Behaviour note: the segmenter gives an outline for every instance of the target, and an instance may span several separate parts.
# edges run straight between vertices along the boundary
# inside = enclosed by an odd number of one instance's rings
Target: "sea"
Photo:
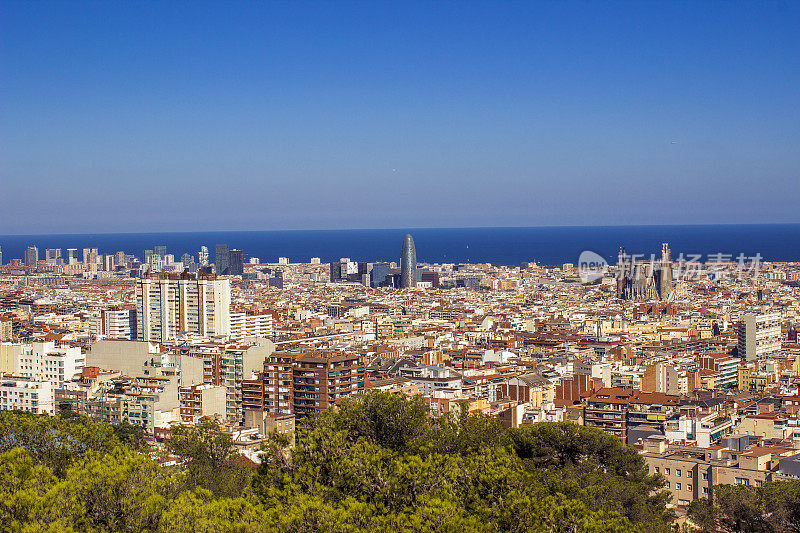
[[[624,246],[627,254],[660,255],[662,242],[670,245],[673,259],[693,257],[700,261],[759,257],[761,261],[800,261],[800,224],[753,224],[749,225],[675,225],[448,228],[312,230],[89,234],[19,235],[0,236],[0,246],[4,265],[16,258],[23,259],[26,246],[37,246],[40,259],[44,259],[46,248],[62,248],[64,256],[67,248],[83,248],[97,248],[102,255],[122,251],[142,257],[143,251],[162,245],[179,260],[183,253],[197,254],[203,244],[209,248],[211,262],[217,243],[243,250],[245,261],[256,256],[262,263],[277,262],[278,257],[288,257],[291,262],[309,262],[311,257],[319,257],[323,263],[347,257],[354,261],[399,261],[404,234],[409,233],[414,237],[418,263],[487,263],[507,265],[535,262],[541,265],[557,265],[577,262],[582,251],[592,251],[602,256],[610,263],[615,264],[619,247]]]

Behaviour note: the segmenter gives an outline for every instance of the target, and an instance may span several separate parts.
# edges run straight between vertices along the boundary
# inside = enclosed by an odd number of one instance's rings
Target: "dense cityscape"
[[[0,0],[0,533],[800,533],[800,61],[800,1],[767,1],[356,1],[209,0],[175,1]]]
[[[270,263],[223,244],[214,246],[213,263],[208,247],[177,257],[161,245],[138,253],[99,254],[97,249],[46,249],[43,259],[35,246],[0,267],[1,410],[53,415],[66,411],[96,421],[140,427],[143,439],[161,450],[175,429],[214,420],[231,437],[237,453],[256,464],[271,434],[285,435],[292,444],[305,419],[372,391],[422,398],[427,411],[436,416],[462,412],[485,415],[510,429],[556,422],[597,429],[638,450],[651,474],[660,474],[670,495],[667,506],[682,516],[693,501],[711,497],[718,485],[756,486],[800,477],[800,346],[795,325],[800,317],[800,263],[776,263],[753,258],[714,257],[706,261],[675,260],[666,242],[659,256],[627,255],[621,246],[617,265],[563,265],[417,264],[413,236],[405,235],[397,263],[339,262],[298,264],[283,256]]]

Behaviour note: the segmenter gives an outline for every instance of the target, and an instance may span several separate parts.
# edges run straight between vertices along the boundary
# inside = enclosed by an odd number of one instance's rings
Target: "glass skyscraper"
[[[416,281],[417,277],[416,272],[417,268],[415,246],[413,238],[410,234],[406,234],[403,241],[400,266],[401,268],[401,288],[411,288],[416,286]]]
[[[215,273],[218,275],[227,275],[229,268],[229,252],[227,244],[217,244],[215,250]]]

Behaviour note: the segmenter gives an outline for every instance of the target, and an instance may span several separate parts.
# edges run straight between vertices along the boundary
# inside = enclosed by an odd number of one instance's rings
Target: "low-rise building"
[[[40,381],[29,378],[9,376],[0,378],[0,410],[12,411],[17,410],[40,414],[51,414],[55,413],[53,390],[53,384],[48,381]]]
[[[226,390],[223,386],[203,383],[179,388],[178,392],[180,407],[180,419],[183,424],[196,424],[201,418],[226,417]]]

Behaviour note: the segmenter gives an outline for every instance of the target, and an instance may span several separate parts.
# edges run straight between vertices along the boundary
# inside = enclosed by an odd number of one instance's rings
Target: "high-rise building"
[[[376,263],[373,263],[372,267],[371,276],[371,287],[376,288],[386,284],[386,279],[390,274],[390,267],[389,263],[385,262],[380,262]]]
[[[116,266],[115,255],[109,254],[104,254],[103,257],[104,269],[108,272],[113,272]]]
[[[740,358],[747,361],[752,361],[779,355],[781,350],[781,313],[769,313],[767,314],[746,314],[742,316],[738,329],[738,353]]]
[[[53,265],[59,264],[61,257],[61,249],[59,248],[57,249],[46,249],[46,254],[45,258],[47,263]]]
[[[218,275],[228,275],[229,257],[229,250],[227,244],[217,244],[215,250],[215,273]]]
[[[421,273],[421,281],[431,283],[431,287],[435,289],[439,288],[440,284],[440,277],[438,272],[426,271]]]
[[[167,252],[167,247],[164,245],[154,246],[154,253],[160,256],[162,259],[166,256]]]
[[[77,264],[78,262],[78,250],[75,248],[68,248],[67,251],[66,263],[72,265]]]
[[[401,288],[411,288],[416,286],[416,272],[417,268],[415,246],[413,238],[410,234],[406,234],[403,241],[401,257]]]
[[[182,333],[192,333],[204,336],[226,336],[230,334],[230,280],[218,280],[213,276],[205,276],[200,273],[196,276],[186,273],[179,275],[164,275],[159,279],[138,279],[136,285],[137,325],[137,340],[161,342],[175,338]]]
[[[83,248],[83,257],[84,269],[86,270],[97,271],[98,248]]]
[[[334,283],[338,281],[342,278],[341,266],[341,262],[330,262],[330,283]]]
[[[30,246],[26,248],[25,257],[25,266],[31,267],[35,267],[38,262],[38,250],[36,246]]]
[[[228,270],[227,274],[232,275],[241,275],[244,273],[243,262],[243,250],[233,249],[229,250],[228,257]]]
[[[143,254],[144,263],[150,264],[150,260],[153,255],[153,250],[151,249],[145,249],[143,253]]]
[[[231,311],[230,316],[230,337],[241,339],[247,337],[252,337],[271,338],[273,334],[273,316],[268,312]]]
[[[198,254],[198,261],[201,266],[208,266],[209,262],[209,249],[205,246],[201,246],[200,250]]]
[[[3,263],[2,256],[2,250],[0,247],[0,267]]]

